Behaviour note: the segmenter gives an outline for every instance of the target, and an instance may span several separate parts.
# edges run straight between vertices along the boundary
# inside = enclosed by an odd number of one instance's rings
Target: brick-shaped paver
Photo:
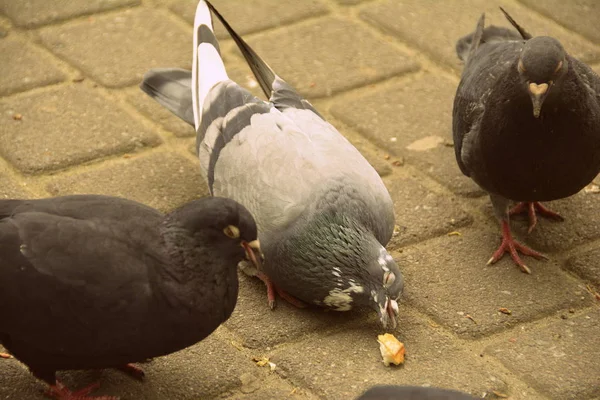
[[[471,196],[480,195],[484,193],[478,186],[460,172],[456,161],[452,144],[452,105],[457,83],[440,75],[427,73],[414,77],[408,77],[397,83],[368,91],[358,96],[351,96],[335,101],[329,112],[374,141],[382,148],[405,158],[407,162],[417,164],[421,169],[458,194]]]
[[[566,2],[559,0],[519,0],[520,2],[552,19],[571,30],[579,33],[600,44],[600,32],[598,29],[598,19],[600,16],[600,3],[594,0],[581,0]]]
[[[576,317],[566,316],[566,319],[539,328],[514,331],[514,340],[504,340],[489,347],[485,352],[501,360],[505,366],[536,389],[555,400],[576,399],[600,399],[600,334],[600,311],[594,310]]]
[[[43,86],[59,82],[65,79],[65,75],[54,64],[48,55],[42,54],[42,51],[22,40],[11,35],[0,39],[0,54],[2,54],[0,61],[0,96],[2,96],[21,91],[28,90],[35,87]]]
[[[214,333],[199,343],[184,350],[167,356],[154,359],[148,363],[139,364],[146,374],[144,381],[140,382],[117,370],[91,371],[77,371],[59,372],[59,379],[72,390],[96,382],[101,384],[100,388],[92,394],[118,396],[122,399],[167,400],[214,399],[219,393],[239,387],[241,383],[240,377],[246,374],[256,374],[262,381],[267,372],[255,366],[251,360],[247,359],[233,346],[226,340],[220,338]],[[0,364],[3,372],[0,376],[0,397],[4,399],[17,399],[42,400],[48,399],[41,394],[45,386],[33,377],[28,371],[15,360],[0,359]]]
[[[295,22],[304,19],[328,13],[328,9],[322,0],[305,0],[301,1],[289,0],[254,0],[250,2],[219,0],[214,0],[213,4],[239,34],[243,35]],[[169,8],[192,25],[197,4],[196,0],[169,0]],[[221,23],[214,17],[215,30],[219,39],[229,37]]]
[[[563,309],[580,308],[590,304],[591,299],[578,282],[562,271],[556,261],[539,261],[529,258],[524,259],[533,272],[529,275],[522,273],[508,256],[488,267],[486,263],[500,243],[500,235],[493,225],[489,229],[479,226],[475,229],[459,230],[460,235],[443,236],[404,250],[400,255],[392,254],[404,273],[405,282],[404,299],[459,335],[466,338],[476,338],[507,329],[518,324],[535,320]],[[501,307],[510,310],[510,315],[500,312]]]
[[[528,233],[529,221],[527,214],[511,217],[511,227],[515,235],[534,248],[540,251],[559,254],[563,251],[596,239],[600,237],[600,216],[598,212],[600,205],[600,198],[598,194],[582,191],[573,196],[556,201],[542,203],[564,217],[564,221],[557,221],[538,216],[538,222],[532,233]],[[492,209],[491,202],[485,204],[484,211],[491,220],[496,220]]]
[[[455,51],[456,40],[474,30],[481,13],[486,12],[486,25],[510,26],[498,8],[499,4],[482,0],[470,0],[468,4],[460,0],[441,2],[434,0],[409,0],[403,1],[387,0],[362,10],[360,16],[375,26],[396,35],[411,46],[424,50],[433,58],[457,70],[462,68]],[[600,59],[600,48],[570,32],[553,22],[541,17],[522,5],[512,3],[504,7],[517,22],[529,32],[536,36],[546,35],[556,37],[570,54],[586,62]]]
[[[514,387],[508,383],[504,373],[493,368],[486,368],[486,359],[482,360],[478,353],[461,350],[450,337],[401,306],[400,310],[399,325],[395,334],[401,342],[405,343],[406,353],[405,364],[398,367],[385,367],[381,360],[377,335],[382,333],[377,325],[362,324],[350,330],[345,330],[329,335],[319,334],[302,342],[275,350],[270,359],[278,365],[289,379],[299,381],[313,392],[329,400],[346,400],[354,398],[371,386],[378,384],[403,384],[437,386],[461,390],[480,396],[495,390],[502,393],[523,392],[532,396],[532,391],[522,386]]]
[[[271,372],[267,379],[261,379],[255,374],[247,373],[241,376],[242,385],[236,390],[221,394],[218,398],[222,398],[240,400],[316,400],[319,398],[306,390],[283,380],[275,372]],[[262,368],[270,368],[268,365]]]
[[[75,84],[16,98],[0,100],[0,116],[3,121],[0,125],[0,152],[3,157],[22,171],[28,173],[36,173],[60,169],[108,155],[135,151],[146,146],[155,146],[161,143],[160,138],[96,90],[83,84]],[[20,114],[20,119],[14,119],[15,114]]]
[[[317,97],[328,96],[338,92],[385,79],[392,76],[416,70],[419,65],[388,42],[383,41],[363,25],[350,20],[330,17],[322,17],[306,23],[275,31],[270,31],[248,39],[249,43],[274,70],[303,94],[309,97]],[[274,39],[278,43],[274,47]]]
[[[187,202],[208,194],[205,181],[201,177],[198,165],[175,152],[156,152],[149,155],[141,155],[132,160],[126,158],[116,161],[109,166],[59,178],[48,184],[47,190],[53,195],[84,194],[103,194],[123,197],[138,201],[163,211],[168,211]]]
[[[79,16],[109,10],[120,7],[135,5],[140,4],[141,0],[114,0],[92,1],[72,1],[64,0],[60,1],[32,0],[23,1],[5,0],[0,0],[0,10],[5,14],[12,19],[15,24],[19,26],[30,28]]]
[[[318,331],[323,331],[331,327],[354,322],[377,314],[369,309],[359,309],[347,312],[337,312],[324,310],[316,307],[311,307],[300,309],[277,297],[276,309],[270,310],[267,303],[266,287],[258,278],[244,276],[241,272],[240,277],[240,293],[235,311],[230,319],[224,324],[241,338],[242,345],[251,349],[264,350],[286,342],[298,340],[308,334]]]
[[[390,246],[405,245],[457,230],[471,223],[472,219],[462,208],[458,198],[434,192],[423,185],[420,179],[401,169],[396,169],[393,175],[386,177],[384,181],[393,199],[398,233],[392,240]]]
[[[365,1],[366,0],[334,0],[338,3],[344,5],[353,5],[358,4]]]
[[[595,286],[596,290],[600,292],[600,245],[592,250],[571,257],[564,263],[564,268],[572,272],[578,276],[591,283]]]
[[[87,75],[107,87],[120,87],[139,83],[147,69],[154,67],[163,67],[167,66],[191,68],[192,30],[186,30],[174,21],[175,17],[165,11],[137,8],[105,15],[93,16],[88,19],[75,21],[59,26],[54,26],[41,29],[39,33],[43,44],[51,51],[81,70]]]

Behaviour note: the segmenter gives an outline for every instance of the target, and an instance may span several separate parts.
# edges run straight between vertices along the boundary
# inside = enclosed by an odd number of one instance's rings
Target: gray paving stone
[[[0,101],[0,115],[4,122],[0,126],[0,154],[24,173],[39,173],[60,169],[108,155],[135,151],[145,146],[156,146],[162,142],[159,138],[98,92],[80,83],[22,97]],[[13,115],[17,113],[22,115],[22,120],[14,120]]]
[[[265,373],[259,369],[230,344],[213,334],[201,342],[177,353],[155,359],[149,363],[139,364],[144,370],[146,374],[144,381],[140,382],[118,371],[113,370],[93,371],[72,371],[58,372],[59,379],[71,389],[80,388],[98,381],[102,385],[92,395],[118,395],[122,399],[163,400],[161,399],[185,400],[215,398],[218,393],[241,385],[240,376],[249,373],[258,374],[260,380],[264,380]],[[0,360],[3,372],[0,376],[0,397],[8,399],[23,399],[40,400],[47,399],[40,393],[45,387],[38,381],[22,366],[15,360]]]
[[[292,385],[278,377],[276,373],[271,373],[271,376],[265,380],[256,379],[256,375],[250,375],[250,384],[245,387],[243,383],[237,392],[225,393],[219,396],[218,399],[253,400],[317,400],[318,398],[307,391],[297,386]]]
[[[538,319],[562,309],[579,308],[590,304],[591,298],[580,285],[561,270],[555,262],[534,260],[527,257],[526,262],[532,271],[531,275],[523,274],[507,255],[494,265],[486,266],[487,261],[500,243],[499,233],[494,230],[495,226],[488,227],[481,224],[473,228],[459,230],[461,236],[443,236],[407,249],[394,257],[402,269],[405,280],[404,299],[462,337],[477,338],[507,329],[518,324]],[[505,307],[513,313],[509,316],[498,310]]]
[[[563,251],[593,240],[600,237],[600,216],[598,212],[600,205],[600,195],[593,193],[587,193],[583,191],[571,197],[556,201],[543,203],[551,209],[559,213],[566,219],[562,223],[542,217],[538,217],[538,223],[531,235],[527,233],[529,222],[528,218],[525,214],[513,217],[510,222],[514,233],[532,247],[541,251],[559,254]],[[491,203],[485,205],[485,211],[489,218],[495,220]]]
[[[330,110],[333,115],[357,130],[389,152],[404,157],[407,163],[412,163],[457,194],[469,196],[476,196],[484,193],[478,186],[460,172],[456,161],[452,144],[452,105],[457,83],[438,75],[427,73],[409,77],[397,83],[368,91],[358,96],[350,96],[335,102]]]
[[[123,197],[138,201],[156,208],[162,211],[168,211],[187,202],[208,194],[206,185],[200,175],[199,167],[179,154],[172,152],[158,152],[148,155],[142,155],[130,160],[126,158],[116,161],[109,166],[58,178],[48,185],[47,189],[53,196],[73,194],[103,194]]]
[[[358,4],[365,1],[366,0],[336,0],[337,3],[344,5],[353,5]]]
[[[536,389],[553,399],[559,400],[568,399],[596,399],[600,398],[600,336],[598,332],[600,328],[600,314],[597,309],[584,315],[559,321],[537,329],[527,329],[515,332],[515,341],[503,341],[489,347],[485,352],[500,359],[505,366]]]
[[[272,311],[268,309],[265,285],[256,278],[246,276],[240,272],[240,292],[237,305],[232,317],[224,324],[241,338],[243,346],[252,349],[266,350],[286,342],[292,342],[300,339],[313,332],[326,330],[331,327],[364,320],[377,313],[369,309],[340,312],[328,311],[314,307],[299,309],[278,298],[276,308]],[[376,321],[366,323],[366,324],[377,325]]]
[[[600,33],[598,29],[597,23],[600,16],[600,3],[594,0],[580,0],[565,2],[558,0],[518,0],[522,3],[554,20],[560,24],[591,39],[597,43],[600,43]]]
[[[300,2],[293,0],[255,0],[248,2],[225,0],[215,0],[213,4],[241,36],[262,30],[284,25],[308,18],[327,13],[328,9],[321,0],[305,0]],[[192,25],[197,4],[196,0],[169,0],[169,8]],[[219,39],[228,37],[227,33],[220,23],[215,20],[215,30]]]
[[[21,40],[12,36],[0,39],[0,54],[2,54],[0,61],[0,96],[3,96],[17,92],[28,90],[35,87],[48,85],[59,82],[65,79],[65,75],[50,61],[48,56],[44,55],[41,51]]]
[[[361,24],[341,18],[323,17],[308,23],[258,35],[248,39],[249,43],[274,70],[307,97],[324,97],[342,91],[383,80],[389,77],[418,69],[418,64],[389,43],[382,41]]]
[[[564,267],[578,276],[595,285],[596,289],[600,292],[600,248],[596,248],[592,250],[581,254],[578,254],[568,259],[565,263]]]
[[[56,0],[52,1],[42,0],[15,1],[13,0],[0,0],[0,10],[13,20],[16,25],[23,27],[30,28],[75,17],[113,9],[128,6],[140,4],[141,0],[118,0],[84,1]]]
[[[482,12],[486,12],[486,25],[510,26],[499,10],[497,3],[484,0],[472,0],[467,4],[461,0],[452,0],[444,2],[433,0],[411,0],[399,1],[389,0],[374,5],[361,11],[360,16],[378,28],[388,31],[405,41],[411,46],[425,50],[434,60],[441,61],[458,71],[462,68],[455,53],[455,44],[459,38],[473,31]],[[548,35],[558,38],[570,54],[587,62],[600,59],[600,49],[585,41],[560,26],[537,15],[524,6],[511,3],[506,9],[516,21],[533,35]]]
[[[393,175],[385,178],[384,180],[394,202],[396,224],[399,229],[399,233],[393,237],[388,247],[393,248],[451,232],[470,224],[473,219],[462,208],[457,198],[433,192],[422,184],[419,179],[400,169],[396,169]]]
[[[358,326],[329,335],[320,334],[300,343],[276,350],[271,358],[285,373],[291,379],[298,380],[316,394],[328,400],[345,399],[353,399],[368,388],[376,384],[396,384],[429,385],[456,389],[479,395],[495,390],[517,394],[532,394],[530,390],[509,386],[503,374],[486,367],[486,359],[480,359],[477,353],[462,350],[455,345],[450,337],[445,335],[425,321],[416,317],[401,305],[398,332],[395,333],[399,340],[405,344],[406,352],[405,364],[398,367],[386,367],[382,364],[377,337],[381,333],[376,326]]]
[[[42,43],[51,51],[66,60],[103,85],[109,87],[120,87],[139,83],[147,69],[155,67],[178,67],[191,68],[191,58],[192,41],[191,30],[183,30],[166,12],[142,8],[137,8],[107,15],[96,16],[83,20],[71,22],[64,25],[44,28],[39,32]]]

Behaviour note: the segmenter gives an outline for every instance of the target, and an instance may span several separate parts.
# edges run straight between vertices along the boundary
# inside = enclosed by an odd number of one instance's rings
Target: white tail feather
[[[210,11],[205,1],[200,0],[197,7],[194,21],[193,50],[192,83],[192,95],[195,129],[199,128],[202,116],[202,108],[206,97],[211,88],[216,84],[222,81],[229,79],[222,60],[217,49],[210,43],[198,43],[199,33],[200,26],[204,25],[213,30]]]

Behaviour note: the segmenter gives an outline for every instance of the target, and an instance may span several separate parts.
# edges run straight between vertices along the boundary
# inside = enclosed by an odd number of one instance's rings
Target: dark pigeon
[[[174,352],[199,342],[230,317],[236,303],[238,290],[237,263],[247,257],[258,264],[260,260],[256,225],[250,213],[234,200],[214,197],[195,200],[166,215],[137,202],[106,196],[83,195],[34,200],[0,200],[0,343],[15,357],[28,366],[33,375],[51,385],[48,394],[58,399],[84,399],[90,389],[72,393],[55,378],[57,370],[95,369],[118,367]]]
[[[517,252],[538,258],[546,258],[542,254],[514,240],[510,231],[509,217],[520,212],[529,212],[529,232],[534,228],[537,220],[536,213],[559,220],[563,218],[539,203],[568,197],[578,192],[593,180],[600,171],[600,79],[588,66],[569,55],[557,39],[545,36],[533,37],[502,10],[518,33],[492,26],[484,29],[484,15],[480,18],[475,32],[459,40],[456,47],[459,56],[465,64],[454,102],[453,119],[453,132],[456,156],[461,171],[489,193],[495,213],[501,224],[502,243],[488,263],[496,263],[507,251],[523,272],[531,273]],[[510,200],[519,202],[513,209],[508,208]]]
[[[193,72],[176,69],[152,69],[145,76],[140,88],[182,119],[195,126],[197,133],[197,148],[202,171],[212,194],[235,199],[247,207],[256,219],[265,256],[264,269],[254,272],[267,284],[270,306],[274,305],[274,290],[283,297],[340,311],[350,310],[356,305],[370,306],[376,310],[384,327],[396,327],[397,301],[403,289],[403,276],[385,246],[391,238],[394,226],[393,202],[380,177],[366,159],[293,88],[281,78],[257,55],[208,2],[200,1],[195,16]],[[224,25],[246,59],[269,101],[261,100],[228,78],[213,31],[209,6]]]
[[[475,400],[476,398],[468,394],[452,390],[429,387],[381,385],[373,387],[354,400]]]

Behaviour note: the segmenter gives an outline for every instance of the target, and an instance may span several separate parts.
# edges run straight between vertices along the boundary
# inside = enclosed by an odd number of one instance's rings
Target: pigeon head
[[[566,74],[568,67],[568,63],[566,57],[566,52],[558,40],[550,37],[540,36],[526,41],[517,65],[518,72],[522,82],[525,86],[533,104],[533,114],[535,118],[539,117],[543,103],[549,95],[553,86],[556,86]]]
[[[249,211],[242,205],[231,199],[219,197],[205,197],[186,204],[172,212],[168,219],[171,229],[183,230],[209,248],[220,248],[227,254],[244,256],[249,260],[259,269],[263,256],[260,247],[255,220]]]
[[[333,214],[333,215],[317,217],[303,235],[308,240],[303,240],[304,246],[295,253],[300,253],[304,260],[313,264],[317,263],[322,274],[319,284],[324,285],[327,293],[323,299],[318,299],[319,303],[339,311],[351,310],[355,305],[371,307],[378,313],[383,328],[395,328],[397,323],[398,307],[398,300],[403,290],[403,277],[395,261],[373,234],[361,224],[349,218]]]

